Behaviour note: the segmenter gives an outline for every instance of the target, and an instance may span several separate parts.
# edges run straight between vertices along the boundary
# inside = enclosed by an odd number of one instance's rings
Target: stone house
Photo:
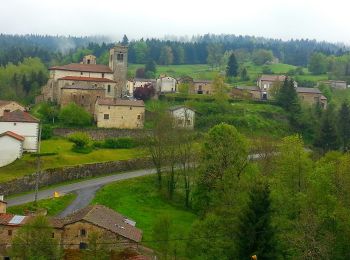
[[[298,87],[296,89],[298,96],[301,101],[306,103],[310,105],[320,104],[323,109],[326,109],[327,107],[327,99],[318,88],[310,88]]]
[[[142,231],[135,227],[136,223],[111,209],[101,205],[90,205],[63,218],[49,218],[49,222],[53,229],[52,237],[58,240],[59,244],[65,249],[79,249],[83,250],[89,248],[89,239],[93,234],[97,234],[100,240],[110,249],[132,248],[136,249],[142,238]],[[6,204],[1,197],[0,200],[0,238],[1,242],[0,252],[0,256],[6,257],[11,246],[12,239],[20,227],[27,223],[34,217],[32,216],[22,216],[6,213]]]
[[[175,78],[167,76],[163,76],[163,77],[158,78],[156,82],[156,91],[160,93],[172,93],[177,92],[177,81]]]
[[[231,89],[231,96],[234,98],[247,99],[258,100],[262,100],[260,88],[256,86],[238,86],[236,87]]]
[[[287,77],[284,75],[262,75],[258,78],[257,82],[257,86],[260,88],[261,92],[261,98],[262,100],[266,100],[271,99],[270,94],[271,96],[272,87],[277,86],[275,87],[279,87],[284,81]],[[294,81],[294,85],[297,89],[297,83],[298,82]]]
[[[0,116],[3,116],[4,112],[11,112],[17,110],[25,111],[25,107],[14,101],[0,100]]]
[[[205,94],[210,95],[214,93],[213,82],[212,80],[193,80],[193,86],[194,87],[190,88],[190,94]]]
[[[98,127],[109,128],[135,129],[143,128],[144,123],[145,111],[145,106],[143,100],[127,100],[107,98],[101,98],[96,101],[95,109],[95,113],[94,117]]]
[[[23,143],[25,139],[24,137],[13,132],[9,131],[5,132],[0,134],[0,151],[1,155],[0,160],[0,167],[7,165],[18,159],[22,157],[23,149]]]
[[[169,112],[173,118],[175,127],[180,128],[194,129],[195,119],[195,111],[192,109],[185,106],[176,106],[169,108]]]
[[[132,80],[128,81],[128,88],[129,96],[133,97],[134,90],[139,87],[143,87],[150,84],[151,85],[152,85],[154,89],[156,89],[157,81],[156,79],[149,79],[135,78]]]
[[[61,88],[61,93],[60,106],[63,107],[73,102],[82,107],[92,115],[94,115],[95,109],[95,104],[98,98],[104,98],[105,96],[105,90],[103,87],[93,86],[69,85]]]
[[[9,131],[15,133],[15,134],[24,138],[23,145],[23,152],[37,152],[38,147],[39,135],[39,120],[28,113],[20,110],[17,110],[12,112],[5,112],[3,116],[0,119],[0,133],[4,133]],[[4,147],[0,147],[0,153],[2,155]]]
[[[96,58],[92,55],[88,55],[84,57],[82,63],[73,63],[60,66],[56,66],[49,68],[49,79],[46,85],[42,89],[42,100],[56,102],[60,104],[61,92],[62,87],[79,83],[79,85],[92,85],[105,88],[106,96],[117,98],[123,96],[126,91],[127,75],[127,47],[118,45],[110,50],[109,65],[96,64]]]
[[[336,80],[330,80],[326,81],[322,81],[317,84],[319,85],[321,83],[326,85],[332,88],[339,89],[345,89],[349,86],[347,86],[347,82],[346,81]]]

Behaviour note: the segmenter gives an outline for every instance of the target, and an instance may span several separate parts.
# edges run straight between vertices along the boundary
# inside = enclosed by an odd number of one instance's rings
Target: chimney
[[[4,196],[2,195],[0,195],[0,214],[2,213],[6,213],[7,204],[8,203],[4,201]]]

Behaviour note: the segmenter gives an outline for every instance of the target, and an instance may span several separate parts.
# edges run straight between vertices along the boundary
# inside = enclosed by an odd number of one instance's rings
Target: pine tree
[[[124,34],[121,45],[125,46],[128,45],[129,41],[127,36]]]
[[[257,255],[259,260],[271,259],[275,259],[274,231],[271,225],[271,210],[269,194],[270,194],[269,188],[267,184],[261,184],[261,183],[253,186],[249,194],[250,200],[244,213],[241,215],[238,233],[238,255],[237,259],[249,259],[253,255]]]
[[[319,147],[320,148],[325,152],[327,152],[331,150],[337,150],[339,147],[338,137],[337,130],[335,126],[334,117],[333,112],[331,108],[328,108],[326,112],[325,112],[321,122],[321,126],[319,130],[318,136],[315,141],[315,146]]]
[[[342,144],[343,151],[345,152],[349,150],[350,140],[350,108],[347,102],[343,102],[341,107],[338,113],[338,128],[340,137]]]
[[[229,58],[229,59],[226,70],[226,75],[229,77],[236,77],[238,73],[237,74],[238,70],[238,64],[235,56],[234,53],[232,53]]]

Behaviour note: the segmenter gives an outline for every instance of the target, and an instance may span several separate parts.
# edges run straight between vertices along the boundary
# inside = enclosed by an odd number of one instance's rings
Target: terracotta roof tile
[[[286,77],[285,75],[261,75],[261,77],[259,79],[263,81],[284,81]]]
[[[0,137],[4,136],[6,135],[16,139],[20,141],[24,141],[25,139],[24,137],[13,132],[9,131],[5,132],[1,134],[0,133]]]
[[[0,225],[13,226],[19,226],[23,225],[29,221],[29,220],[33,218],[30,216],[22,216],[9,213],[0,213]],[[19,218],[17,217],[21,217],[17,220],[19,221],[14,221],[14,217]],[[14,223],[11,223],[11,219],[12,221]]]
[[[71,76],[67,76],[65,77],[60,78],[57,80],[66,80],[79,81],[83,81],[100,82],[110,82],[115,83],[115,81],[105,78],[86,77]]]
[[[62,89],[74,89],[89,90],[104,90],[104,88],[102,87],[92,85],[88,86],[78,85],[68,85],[61,88]]]
[[[39,120],[31,115],[27,112],[19,111],[21,110],[15,110],[17,111],[9,112],[5,112],[1,118],[0,116],[0,122],[23,122],[38,123],[39,121]]]
[[[322,92],[317,88],[311,88],[300,87],[296,88],[296,91],[299,93],[311,93],[318,94],[322,94]]]
[[[73,71],[88,72],[107,73],[113,73],[111,69],[108,66],[99,64],[86,64],[73,63],[65,65],[50,67],[49,70],[58,70]]]
[[[101,98],[97,100],[98,104],[97,102],[98,105],[117,106],[132,106],[143,107],[145,106],[143,101],[141,100],[133,100],[121,99],[105,98]]]
[[[106,229],[112,232],[120,235],[136,242],[140,242],[142,238],[142,232],[137,228],[125,222],[126,218],[120,214],[111,209],[101,205],[90,205],[62,219],[64,225],[71,224],[83,220],[87,221],[102,228]]]

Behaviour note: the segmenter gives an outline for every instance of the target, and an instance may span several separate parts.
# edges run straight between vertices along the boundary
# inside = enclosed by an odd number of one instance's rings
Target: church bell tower
[[[128,61],[127,63],[128,46],[116,45],[115,47],[110,50],[109,65],[110,69],[113,71],[114,79],[117,83],[117,91],[114,93],[118,93],[118,96],[115,97],[119,98],[122,97],[125,92],[126,94],[127,76],[127,67]]]

